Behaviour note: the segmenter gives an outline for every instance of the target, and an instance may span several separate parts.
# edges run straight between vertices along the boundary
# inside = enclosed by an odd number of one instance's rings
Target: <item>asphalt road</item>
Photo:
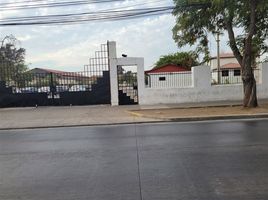
[[[268,120],[254,121],[216,122],[153,124],[69,128],[0,131],[0,200],[116,200],[249,200],[268,200]]]

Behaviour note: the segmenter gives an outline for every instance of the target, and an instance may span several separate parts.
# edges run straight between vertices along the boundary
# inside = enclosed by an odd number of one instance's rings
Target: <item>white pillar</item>
[[[261,81],[261,84],[264,86],[262,87],[268,88],[268,77],[267,79],[268,75],[268,62],[264,63],[261,63],[260,68],[260,77],[259,77]]]
[[[117,58],[116,46],[116,42],[114,41],[108,41],[108,54],[109,58]]]
[[[136,60],[137,64],[137,74],[138,90],[138,98],[139,102],[143,100],[140,100],[143,98],[145,90],[145,82],[144,65],[144,58],[139,58]]]
[[[112,41],[113,42],[108,42],[108,48],[109,64],[110,70],[109,68],[110,74],[110,83],[111,101],[111,105],[114,106],[119,104],[118,97],[118,87],[117,70],[117,59],[116,46],[116,42]]]
[[[195,88],[210,88],[211,86],[211,74],[210,67],[208,66],[198,66],[196,67],[192,67],[192,86]]]

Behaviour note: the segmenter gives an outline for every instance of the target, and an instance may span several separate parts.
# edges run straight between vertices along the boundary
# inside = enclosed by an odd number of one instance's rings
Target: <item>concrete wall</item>
[[[150,88],[145,87],[144,62],[144,58],[139,58],[127,57],[117,58],[116,51],[116,42],[108,42],[109,58],[110,73],[111,95],[111,105],[118,105],[118,85],[117,70],[118,66],[137,66],[138,91],[139,105],[165,104],[188,103],[206,102],[215,101],[224,101],[241,100],[242,102],[243,96],[243,88],[242,84],[216,85],[211,84],[212,77],[211,76],[211,71],[209,66],[198,66],[192,68],[191,78],[191,82],[188,87],[183,88],[179,87]],[[268,98],[268,63],[265,63],[260,66],[259,82],[257,85],[257,94],[259,99]]]
[[[186,88],[140,88],[139,86],[139,90],[142,90],[141,94],[142,94],[139,98],[139,105],[160,104],[164,104],[187,103],[217,101],[238,100],[242,101],[243,97],[243,88],[242,84],[231,85],[211,85],[211,74],[209,66],[199,66],[192,68],[192,87]],[[257,84],[257,94],[259,99],[268,98],[268,79],[265,77],[268,77],[268,63],[266,63],[261,66],[260,84]]]

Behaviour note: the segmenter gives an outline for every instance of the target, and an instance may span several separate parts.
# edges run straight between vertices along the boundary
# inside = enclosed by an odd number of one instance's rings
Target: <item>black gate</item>
[[[56,106],[79,105],[104,104],[110,104],[110,81],[108,57],[108,48],[106,44],[103,44],[100,51],[95,51],[95,57],[89,60],[89,64],[84,66],[84,71],[78,72],[64,72],[60,71],[36,68],[27,72],[19,73],[15,70],[11,62],[0,62],[0,107],[14,107],[37,106]]]
[[[118,67],[118,91],[119,105],[129,105],[138,104],[138,91],[137,78],[137,74],[138,73],[129,71],[125,72],[122,67]]]

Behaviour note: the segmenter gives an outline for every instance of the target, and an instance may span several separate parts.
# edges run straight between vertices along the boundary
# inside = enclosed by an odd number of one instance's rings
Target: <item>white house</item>
[[[241,74],[241,67],[237,60],[233,54],[234,53],[222,53],[224,54],[220,54],[220,68],[218,72],[217,56],[212,57],[209,64],[212,72],[212,84],[218,84],[218,80],[220,84],[237,84],[242,83]],[[259,71],[256,67],[256,70],[254,70],[255,77],[257,82],[259,81]],[[218,79],[219,76],[219,80]]]
[[[158,68],[154,68],[145,72],[146,78],[146,83],[147,87],[154,88],[167,88],[186,87],[190,87],[192,83],[192,79],[191,71],[185,67],[179,66],[172,64],[167,64],[169,65],[165,65]]]
[[[234,53],[224,53],[220,54],[220,63],[221,69],[224,65],[233,63],[234,64],[238,64],[238,62],[233,54]],[[210,64],[209,62],[212,71],[217,70],[218,68],[217,60],[217,56],[213,56],[215,57],[211,57],[210,62]],[[236,67],[237,69],[237,66]]]

